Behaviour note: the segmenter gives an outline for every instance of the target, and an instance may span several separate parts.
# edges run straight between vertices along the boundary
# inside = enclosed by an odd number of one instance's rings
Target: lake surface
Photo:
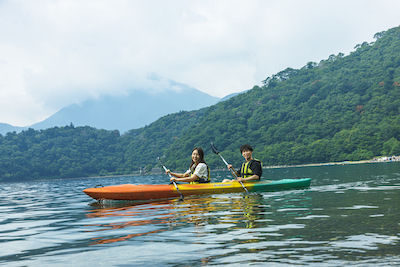
[[[312,177],[312,183],[309,189],[249,194],[228,194],[188,197],[183,202],[176,199],[145,203],[110,201],[99,203],[84,194],[83,189],[101,184],[105,186],[125,183],[144,184],[156,184],[169,182],[166,175],[78,179],[0,184],[0,265],[9,266],[241,266],[245,265],[260,266],[400,266],[400,162],[270,169],[263,170],[263,179],[274,179],[298,177]],[[230,176],[229,172],[213,172],[213,181],[219,181]]]

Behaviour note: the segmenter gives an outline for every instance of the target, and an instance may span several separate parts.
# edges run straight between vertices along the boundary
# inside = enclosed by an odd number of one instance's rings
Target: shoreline
[[[286,165],[268,166],[262,168],[264,169],[282,168],[299,167],[303,167],[324,166],[328,166],[341,165],[354,164],[375,163],[399,162],[400,160],[400,156],[393,156],[391,157],[387,157],[375,158],[371,160],[350,161],[335,162],[323,163],[312,163],[308,164],[290,165]]]
[[[284,165],[266,166],[262,169],[271,169],[286,168],[307,167],[330,166],[340,165],[355,164],[375,163],[379,163],[400,162],[400,156],[393,156],[391,157],[387,157],[375,158],[371,160],[349,161],[321,163],[300,164],[296,165]],[[53,181],[62,180],[79,179],[102,178],[124,177],[145,176],[155,175],[159,175],[166,174],[163,172],[153,172],[155,173],[141,174],[134,174],[136,173],[130,174],[116,175],[94,176],[79,177],[61,178],[30,180],[18,181],[18,182],[41,181]],[[227,167],[220,169],[214,169],[210,172],[223,171],[228,171]],[[17,181],[0,181],[0,183],[11,183]]]
[[[350,161],[338,162],[320,163],[301,164],[297,165],[286,165],[268,166],[262,168],[264,169],[283,168],[300,167],[304,167],[323,166],[331,166],[338,165],[355,164],[374,163],[376,163],[371,160],[364,160],[360,161]]]

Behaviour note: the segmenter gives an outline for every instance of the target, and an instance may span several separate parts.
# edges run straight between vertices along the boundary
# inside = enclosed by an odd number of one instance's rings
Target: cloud
[[[20,126],[26,126],[42,120],[65,106],[104,94],[119,95],[136,89],[152,87],[147,78],[148,73],[155,72],[166,78],[189,85],[209,94],[220,97],[252,88],[266,78],[288,67],[300,68],[310,61],[318,62],[340,52],[347,54],[359,43],[372,41],[375,33],[400,25],[400,20],[397,14],[400,4],[397,0],[331,1],[260,0],[238,1],[231,0],[205,1],[189,0],[155,1],[58,0],[15,1],[3,0],[0,4],[0,121]]]

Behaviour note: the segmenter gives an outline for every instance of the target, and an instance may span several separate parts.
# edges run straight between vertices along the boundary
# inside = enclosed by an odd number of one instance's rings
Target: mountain
[[[240,145],[247,143],[253,145],[255,157],[263,162],[264,166],[350,161],[400,154],[400,26],[376,34],[374,43],[365,42],[356,46],[354,51],[347,55],[339,53],[318,62],[309,62],[300,69],[288,68],[265,79],[262,86],[254,86],[251,90],[205,108],[168,114],[144,127],[130,130],[121,136],[118,131],[102,130],[87,126],[76,127],[72,124],[62,127],[55,127],[40,131],[32,129],[0,137],[0,181],[9,181],[46,178],[80,177],[95,175],[117,175],[132,174],[142,168],[149,170],[158,164],[156,158],[161,156],[165,165],[172,170],[185,170],[190,163],[190,155],[193,148],[199,146],[204,149],[206,162],[211,169],[225,167],[220,158],[211,151],[210,144],[212,140],[226,160],[238,167],[243,159],[239,151]]]
[[[123,133],[131,129],[139,128],[149,124],[161,117],[167,114],[178,112],[182,110],[194,110],[215,104],[220,98],[211,96],[196,89],[169,79],[165,79],[154,73],[149,75],[149,79],[158,87],[163,86],[163,88],[156,90],[151,88],[151,90],[134,90],[127,95],[121,96],[102,96],[96,99],[90,99],[79,104],[73,104],[63,108],[53,115],[41,122],[29,126],[34,129],[44,129],[56,126],[63,126],[72,124],[76,126],[86,126],[86,125],[100,129],[112,130],[116,129]]]
[[[3,123],[0,123],[0,134],[4,135],[8,132],[14,131],[18,133],[29,128],[38,130],[45,129],[57,126],[59,127],[72,124],[76,126],[86,126],[86,125],[100,129],[113,130],[118,130],[123,133],[131,129],[136,129],[148,125],[164,115],[186,110],[196,110],[217,103],[220,99],[207,94],[187,85],[168,79],[162,77],[155,73],[149,73],[148,78],[150,85],[146,90],[142,89],[133,90],[128,94],[120,96],[115,96],[103,95],[95,99],[90,99],[78,104],[72,104],[63,108],[48,118],[42,121],[26,127],[18,127]]]
[[[262,86],[256,86],[251,90],[210,107],[200,122],[185,132],[164,151],[166,159],[164,163],[171,168],[183,168],[185,164],[183,156],[190,146],[200,146],[205,148],[206,160],[211,166],[223,166],[213,154],[209,147],[209,142],[211,138],[219,149],[233,162],[241,162],[242,158],[238,150],[241,144],[248,143],[255,147],[254,156],[263,161],[264,165],[306,164],[336,161],[369,159],[382,155],[400,155],[400,26],[389,30],[375,34],[376,41],[372,43],[364,42],[355,46],[355,50],[346,56],[342,53],[331,55],[326,59],[319,62],[309,62],[301,69],[288,68],[264,80]]]
[[[27,127],[23,127],[13,126],[9,124],[4,123],[0,123],[0,134],[4,135],[9,132],[14,132],[12,131],[21,132],[23,130],[25,130],[29,128]]]

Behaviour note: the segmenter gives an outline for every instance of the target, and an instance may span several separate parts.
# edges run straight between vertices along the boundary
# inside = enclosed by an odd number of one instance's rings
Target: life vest
[[[250,169],[250,165],[255,161],[260,163],[262,169],[262,162],[256,159],[253,159],[248,162],[244,162],[241,167],[241,172],[240,172],[242,177],[245,178],[249,177],[253,175],[253,171]],[[261,179],[261,177],[258,178]]]
[[[205,183],[209,183],[210,181],[210,171],[208,166],[206,163],[207,169],[208,174],[207,179],[198,177],[196,180],[190,182],[189,184],[194,184]],[[195,169],[194,169],[192,170],[191,171],[191,177],[194,173]]]

